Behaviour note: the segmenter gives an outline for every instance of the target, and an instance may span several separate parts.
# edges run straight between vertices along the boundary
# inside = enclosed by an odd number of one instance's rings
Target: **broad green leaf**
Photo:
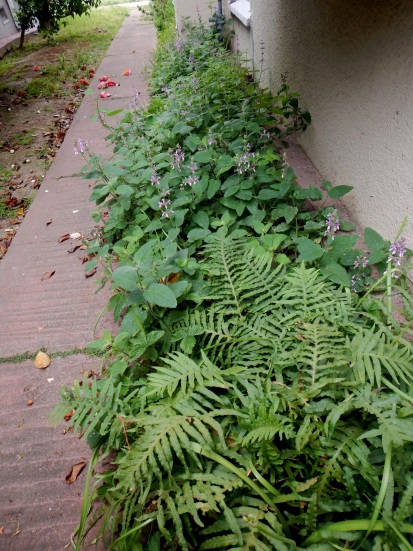
[[[209,163],[211,161],[213,154],[213,150],[209,149],[210,150],[206,150],[198,151],[194,156],[194,161],[201,164],[205,163]]]
[[[330,188],[327,193],[330,198],[337,199],[342,197],[349,193],[353,188],[353,186],[344,185],[341,185]]]
[[[217,193],[221,186],[221,182],[218,180],[211,179],[209,182],[206,194],[208,199],[210,199],[215,196],[216,192]]]
[[[298,213],[298,209],[297,208],[290,205],[285,204],[281,204],[275,209],[271,212],[271,215],[272,219],[277,220],[283,217],[287,223],[290,223]]]
[[[318,201],[322,199],[323,199],[323,194],[321,190],[316,187],[311,185],[307,188],[303,188],[297,189],[294,193],[294,197],[298,199],[304,200],[309,199],[313,201]]]
[[[195,241],[199,239],[203,239],[208,236],[211,232],[209,229],[199,228],[195,228],[188,233],[187,237],[190,242],[191,242]]]
[[[387,248],[387,244],[385,240],[381,236],[381,235],[371,228],[367,227],[364,232],[364,240],[366,245],[371,251],[375,251],[380,249]]]
[[[168,286],[173,292],[176,298],[178,298],[187,290],[190,285],[188,281],[184,280],[180,280],[176,282],[168,285]]]
[[[356,229],[356,225],[352,223],[345,220],[341,221],[340,222],[340,230],[346,232],[354,231]]]
[[[270,234],[268,235],[262,236],[260,237],[260,241],[267,247],[273,250],[277,250],[279,246],[286,238],[287,240],[287,236],[283,234]]]
[[[198,136],[190,135],[186,137],[185,142],[185,143],[189,149],[193,152],[197,150],[198,145],[200,145],[201,141],[199,137]]]
[[[321,269],[321,273],[326,276],[331,280],[336,283],[337,283],[346,287],[350,287],[351,283],[350,278],[347,272],[344,267],[337,263],[331,263]]]
[[[387,250],[376,250],[372,252],[368,258],[369,258],[369,264],[373,265],[383,261],[387,261],[388,255],[388,254]]]
[[[192,220],[198,225],[205,229],[209,228],[209,219],[208,214],[204,211],[199,211],[193,216]]]
[[[175,295],[171,289],[167,285],[160,283],[153,283],[144,292],[144,297],[150,304],[154,304],[162,307],[173,308],[177,307],[177,301]]]
[[[270,200],[275,198],[279,198],[280,193],[278,191],[270,189],[261,189],[258,195],[258,199],[263,201]]]
[[[322,257],[324,252],[321,246],[313,241],[307,238],[298,238],[297,241],[297,247],[300,254],[298,258],[297,257],[297,262],[312,261]]]
[[[128,365],[127,361],[123,359],[118,359],[111,363],[109,367],[109,371],[111,376],[115,377],[123,374],[126,369]]]
[[[133,266],[123,266],[118,268],[113,272],[112,277],[113,282],[116,287],[119,287],[127,291],[131,291],[135,290],[138,286],[138,276],[136,268]]]

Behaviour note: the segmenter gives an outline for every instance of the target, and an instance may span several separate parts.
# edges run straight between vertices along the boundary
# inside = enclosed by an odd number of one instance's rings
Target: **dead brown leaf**
[[[70,253],[73,253],[80,248],[80,245],[77,245],[73,247],[66,252]]]
[[[61,243],[69,239],[70,239],[70,234],[66,233],[68,234],[65,234],[59,237],[58,242],[59,243]]]
[[[90,270],[86,272],[85,273],[85,278],[87,278],[91,277],[96,274],[97,270],[97,267],[95,267]]]
[[[76,481],[76,480],[85,467],[87,462],[83,461],[79,463],[74,465],[73,465],[69,473],[65,478],[67,483],[71,484]]]
[[[55,274],[55,270],[54,270],[50,272],[46,272],[41,278],[41,282],[42,281],[46,280],[50,278]]]
[[[5,530],[5,528],[6,527],[2,526],[0,528],[0,535],[3,535]]]
[[[68,421],[70,420],[74,413],[74,410],[72,410],[68,412],[64,417],[65,420]]]
[[[14,537],[20,533],[21,531],[19,525],[19,524],[18,522],[16,529],[12,535],[12,537]]]
[[[35,366],[39,369],[43,369],[47,368],[50,364],[51,362],[51,358],[45,353],[41,351],[39,351],[34,361]]]

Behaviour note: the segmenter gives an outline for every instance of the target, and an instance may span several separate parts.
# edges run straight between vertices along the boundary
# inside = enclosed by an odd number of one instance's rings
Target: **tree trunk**
[[[23,47],[25,35],[26,28],[23,24],[21,27],[20,39],[19,48],[22,49]]]

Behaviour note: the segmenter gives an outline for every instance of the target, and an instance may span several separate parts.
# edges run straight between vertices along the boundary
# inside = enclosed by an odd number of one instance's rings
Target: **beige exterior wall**
[[[311,111],[313,122],[301,138],[301,144],[323,177],[337,184],[350,184],[355,188],[346,202],[355,218],[363,225],[372,227],[388,238],[392,238],[405,214],[410,215],[406,233],[413,247],[413,1],[406,0],[251,0],[252,14],[250,31],[243,29],[239,32],[242,49],[247,49],[256,70],[264,69],[262,83],[275,91],[279,88],[281,74],[286,74],[292,89],[301,92],[303,105]]]
[[[209,1],[203,0],[173,0],[175,11],[176,20],[178,29],[180,29],[185,18],[189,17],[193,21],[198,21],[200,16],[204,23],[207,23],[213,12],[209,7]]]

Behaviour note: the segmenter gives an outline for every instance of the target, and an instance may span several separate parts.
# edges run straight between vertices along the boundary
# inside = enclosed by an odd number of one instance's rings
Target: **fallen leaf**
[[[66,252],[70,253],[73,253],[82,246],[79,245],[77,245],[73,247]]]
[[[41,278],[41,282],[42,281],[46,280],[50,278],[55,274],[55,270],[54,270],[50,272],[46,272]]]
[[[97,270],[97,267],[95,267],[90,270],[86,272],[85,273],[85,278],[87,278],[91,277],[96,274]]]
[[[31,400],[27,400],[27,406],[29,406],[33,405],[34,402]]]
[[[70,234],[70,238],[76,240],[80,239],[82,238],[82,234],[79,232],[75,231]]]
[[[51,219],[46,222],[46,226],[50,226],[48,225],[52,224],[52,219]]]
[[[68,234],[65,234],[60,237],[59,236],[58,243],[61,243],[65,241],[66,240],[70,239],[70,234],[66,233]]]
[[[34,363],[35,366],[39,369],[43,369],[47,368],[50,364],[51,362],[51,358],[45,353],[41,351],[39,351],[35,358]]]
[[[68,421],[70,420],[74,413],[74,410],[72,410],[68,412],[64,417],[65,420]]]
[[[80,250],[87,250],[88,248],[88,246],[86,245],[82,245],[78,248],[80,248]]]
[[[76,480],[85,467],[87,462],[83,461],[79,463],[74,465],[73,465],[69,473],[65,478],[67,483],[71,484],[76,481]]]
[[[130,76],[132,73],[133,72],[129,69],[128,69],[124,71],[123,70],[123,75],[126,76]]]
[[[2,526],[0,528],[0,535],[3,535],[5,530],[5,528],[6,527]]]
[[[23,215],[24,213],[24,208],[19,208],[16,212],[17,215]]]
[[[12,535],[12,537],[14,537],[20,533],[21,531],[19,527],[19,523],[18,522],[16,529]],[[20,456],[19,457],[20,459]]]

